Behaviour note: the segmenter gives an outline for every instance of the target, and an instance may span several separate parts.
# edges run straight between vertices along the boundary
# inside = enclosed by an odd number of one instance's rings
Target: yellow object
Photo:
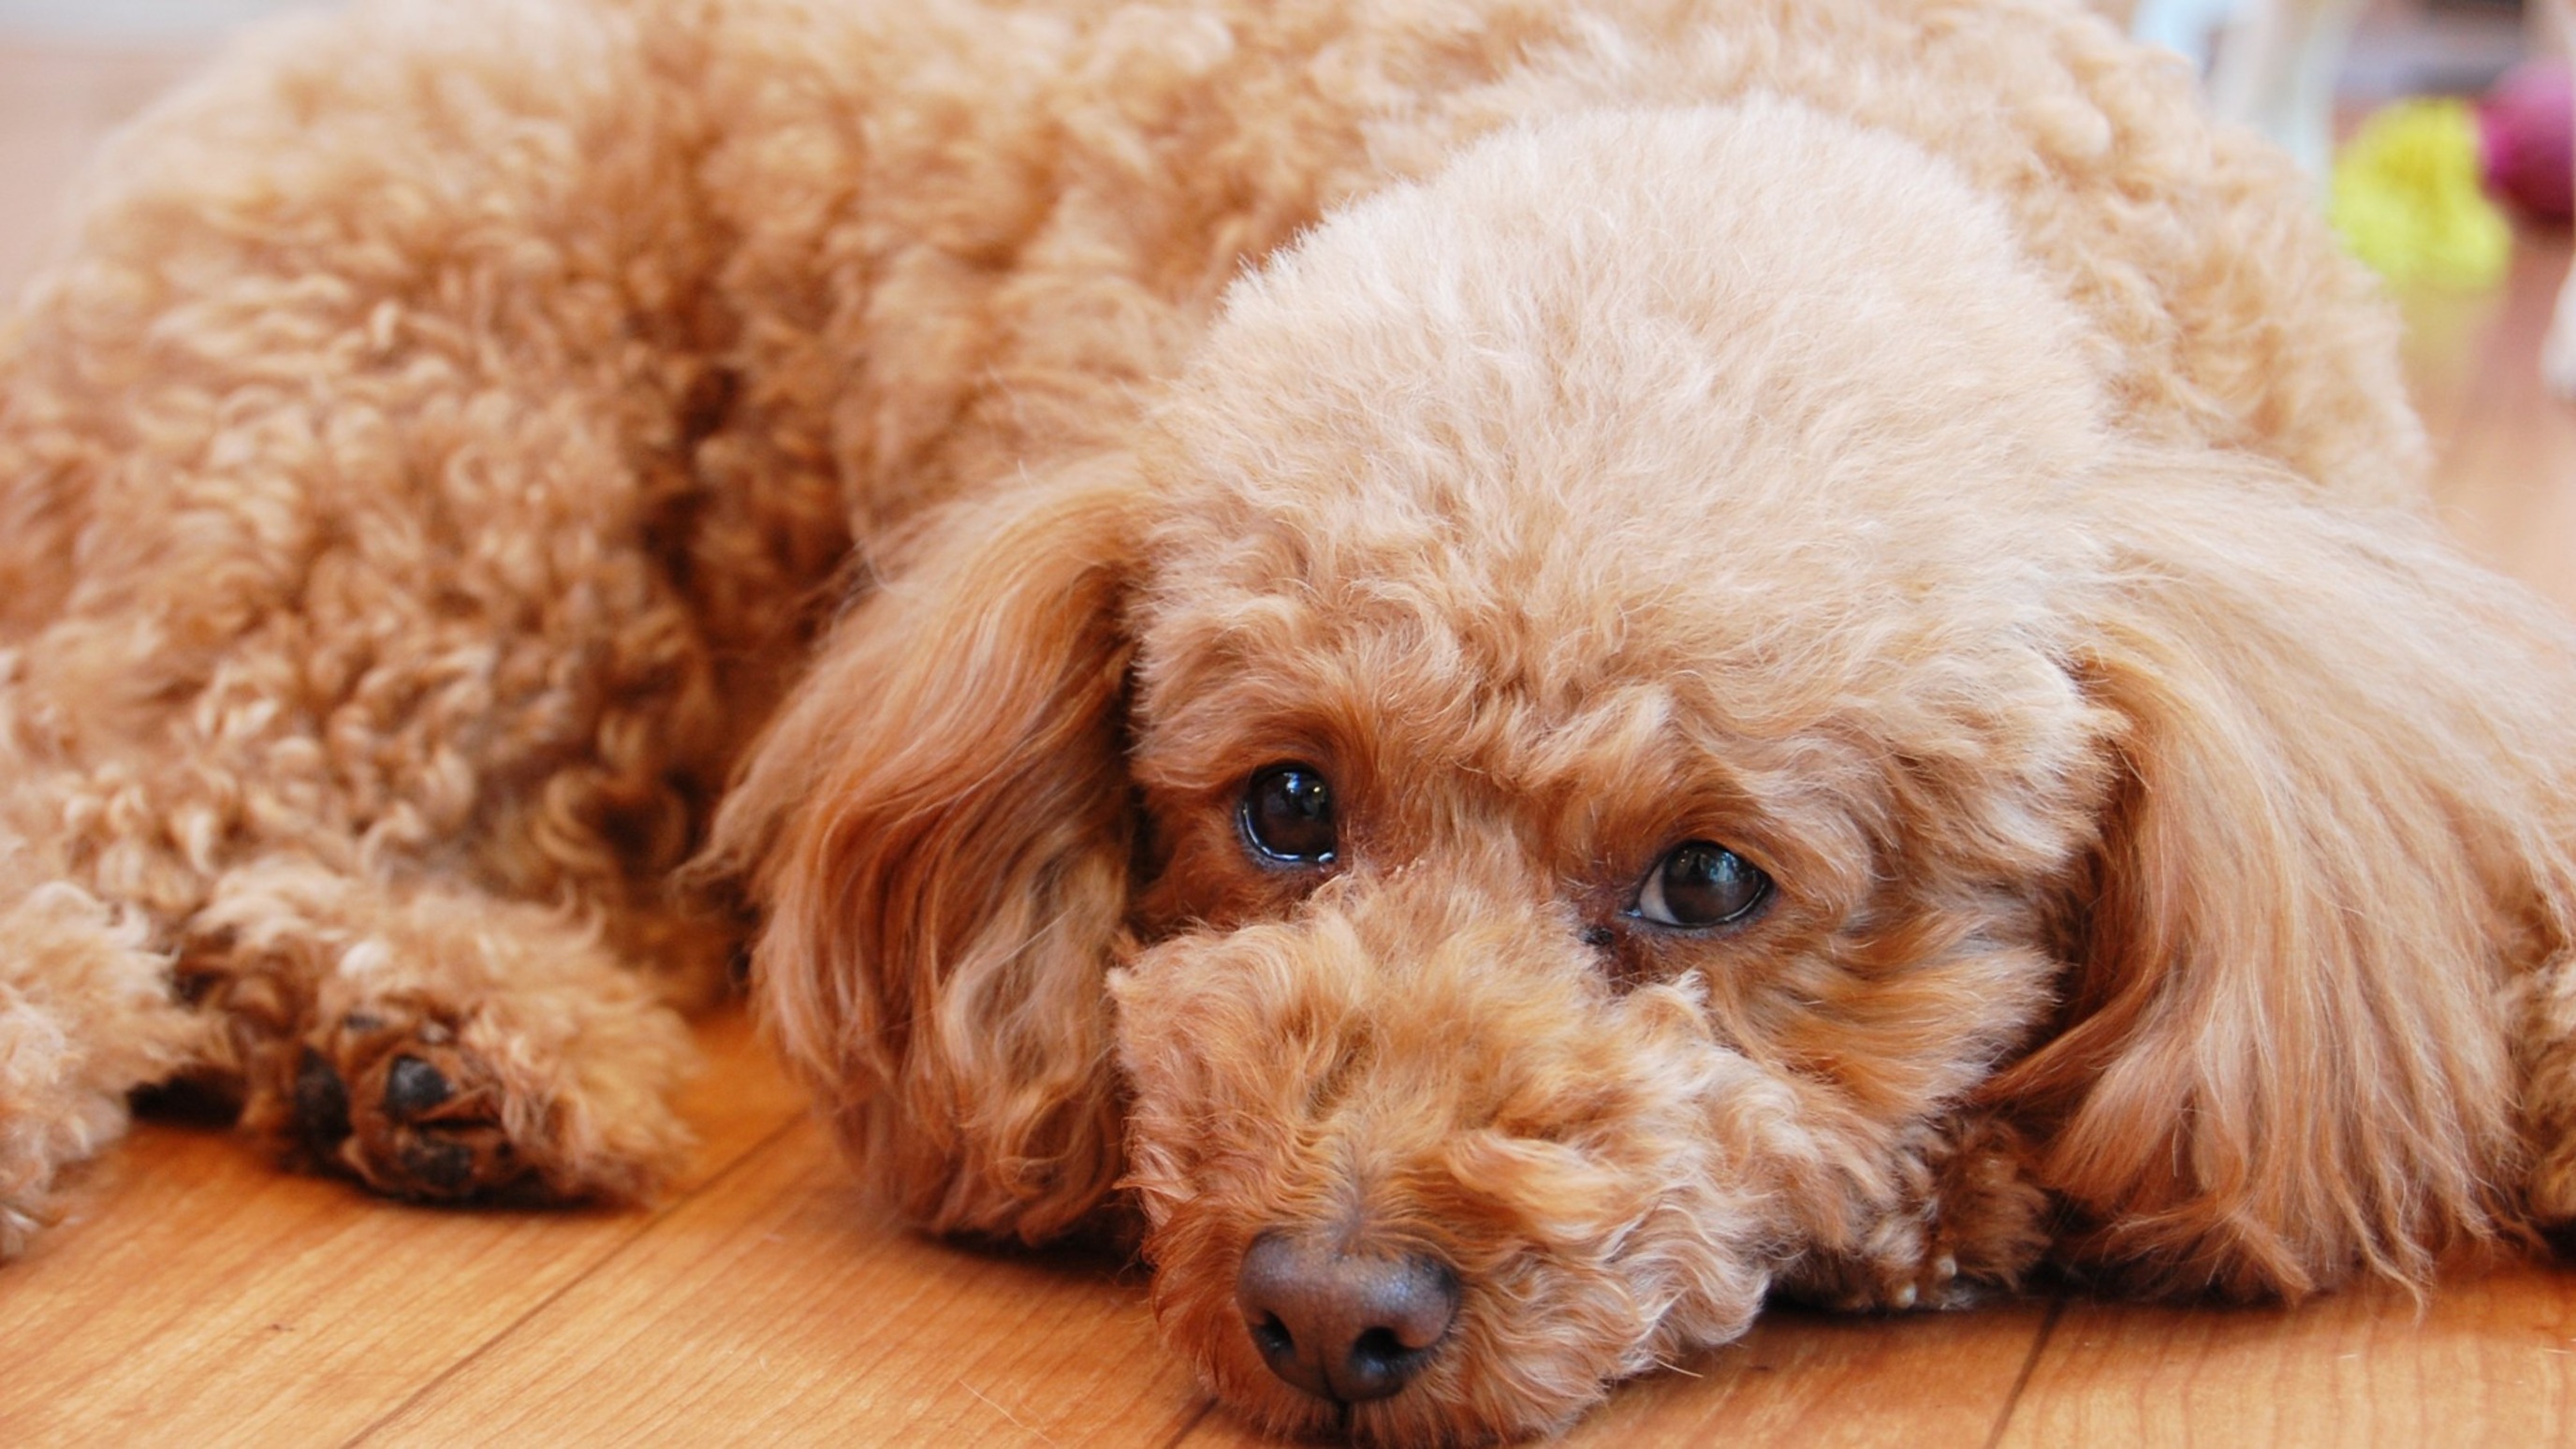
[[[2332,177],[2330,217],[2352,251],[2391,282],[2478,291],[2498,284],[2506,273],[2512,236],[2504,215],[2482,192],[2480,138],[2476,113],[2463,101],[2422,99],[2395,103],[2374,113],[2337,158]]]

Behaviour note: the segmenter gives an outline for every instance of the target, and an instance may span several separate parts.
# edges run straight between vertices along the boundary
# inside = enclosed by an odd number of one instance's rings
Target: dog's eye
[[[1650,922],[1669,927],[1692,929],[1736,924],[1750,918],[1769,898],[1773,884],[1765,873],[1732,850],[1709,841],[1693,840],[1674,847],[1655,864],[1640,887],[1634,914]]]
[[[1320,771],[1300,763],[1281,763],[1264,768],[1249,779],[1238,814],[1244,837],[1257,854],[1274,863],[1303,865],[1329,864],[1335,858],[1337,832],[1330,786]]]

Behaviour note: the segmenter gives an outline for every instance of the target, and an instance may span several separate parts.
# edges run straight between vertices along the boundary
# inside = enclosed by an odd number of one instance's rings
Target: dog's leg
[[[184,1073],[242,1097],[245,1127],[309,1165],[350,1171],[379,1190],[426,1199],[513,1192],[553,1198],[642,1196],[670,1172],[687,1142],[664,1100],[689,1055],[685,1030],[666,1000],[702,997],[720,981],[728,933],[656,886],[692,838],[665,744],[689,733],[689,708],[640,683],[621,687],[583,667],[623,645],[605,633],[529,646],[556,684],[500,709],[468,681],[456,720],[357,727],[318,737],[278,700],[298,697],[290,683],[197,709],[144,750],[96,739],[35,680],[13,700],[65,725],[46,762],[0,802],[28,831],[17,897],[0,888],[0,1195],[20,1220],[58,1162],[83,1155],[115,1133],[124,1091]],[[399,646],[360,694],[413,698],[426,684]],[[235,649],[225,669],[289,680],[288,664],[253,641]],[[527,732],[537,711],[552,711],[544,749],[479,747],[490,733]],[[135,650],[121,656],[133,678],[167,674],[166,660]],[[330,713],[363,720],[355,701]]]
[[[694,841],[693,802],[719,770],[724,722],[689,613],[629,534],[638,504],[589,415],[575,408],[564,419],[498,418],[522,450],[480,472],[507,478],[513,466],[593,480],[585,516],[556,521],[541,537],[577,567],[523,549],[519,576],[480,563],[539,530],[505,514],[497,537],[463,535],[409,577],[373,546],[448,502],[383,493],[366,535],[322,551],[309,570],[326,581],[274,610],[240,610],[199,580],[226,568],[248,577],[268,560],[224,547],[173,577],[139,567],[118,582],[163,604],[147,614],[72,611],[32,641],[20,696],[40,735],[42,776],[12,794],[52,888],[104,901],[169,961],[159,993],[207,1021],[208,1048],[179,1066],[241,1090],[247,1127],[311,1164],[349,1170],[379,1190],[433,1199],[512,1191],[552,1197],[641,1195],[673,1168],[685,1140],[663,1099],[686,1055],[685,1033],[663,998],[703,997],[721,981],[729,932],[662,886]],[[131,529],[164,533],[174,554],[190,541],[148,518]],[[223,541],[204,508],[187,522]],[[123,1025],[96,1038],[129,1051]],[[35,963],[42,982],[60,981],[64,967]]]
[[[407,467],[401,431],[373,451],[384,464],[363,493],[290,472],[267,495],[206,484],[179,465],[158,476],[204,495],[192,508],[127,506],[114,515],[132,561],[92,570],[100,605],[79,599],[29,641],[17,691],[36,771],[7,801],[53,889],[96,899],[170,961],[159,993],[205,1019],[210,1049],[177,1063],[243,1092],[250,1129],[390,1193],[447,1199],[508,1189],[552,1197],[640,1195],[672,1168],[684,1140],[662,1098],[685,1054],[685,1034],[661,997],[703,997],[722,982],[727,923],[689,908],[662,884],[694,844],[696,807],[719,777],[728,723],[693,616],[648,545],[652,480],[621,466],[617,427],[568,388],[517,409],[497,386],[483,393],[484,424],[513,447],[451,463],[464,446],[407,421],[442,466]],[[315,533],[317,547],[283,556],[259,546],[260,510]],[[550,518],[510,507],[523,480],[579,494]],[[500,494],[481,501],[401,488],[422,474]],[[403,417],[437,419],[454,401],[426,387]],[[131,1054],[130,1025],[99,1023],[90,1039]],[[67,968],[35,961],[41,983],[60,982]]]
[[[1782,1275],[1782,1291],[1795,1298],[1846,1311],[1965,1307],[1989,1292],[2012,1291],[2044,1254],[2050,1241],[2050,1200],[2025,1170],[2031,1149],[2020,1134],[2000,1119],[1965,1113],[1937,1127],[1904,1162],[1909,1178],[1896,1205],[1866,1221],[1854,1242],[1836,1250],[1810,1252]]]
[[[147,119],[94,190],[72,260],[32,288],[0,351],[0,637],[13,645],[28,770],[0,785],[45,879],[101,902],[169,960],[162,993],[207,1024],[203,1059],[169,1064],[243,1093],[248,1127],[294,1155],[404,1195],[633,1195],[669,1171],[683,1138],[663,1098],[686,1048],[667,1005],[721,990],[735,923],[668,890],[739,745],[782,683],[802,600],[846,550],[825,462],[774,469],[757,381],[737,403],[710,225],[694,177],[699,118],[662,65],[691,41],[607,6],[378,4],[279,33]],[[820,481],[799,507],[769,507],[780,489]]]

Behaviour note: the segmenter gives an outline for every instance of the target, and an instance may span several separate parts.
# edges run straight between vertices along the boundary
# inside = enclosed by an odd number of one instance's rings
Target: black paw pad
[[[440,1105],[453,1094],[447,1078],[427,1062],[409,1055],[394,1057],[387,1074],[381,1105],[386,1114],[399,1120],[410,1120]]]
[[[309,1047],[303,1050],[294,1085],[295,1116],[307,1148],[326,1158],[338,1144],[351,1134],[348,1093],[341,1077],[328,1061]]]
[[[470,1185],[474,1172],[474,1153],[465,1143],[442,1137],[425,1136],[403,1144],[400,1153],[402,1165],[407,1175],[420,1186],[444,1194],[455,1194]]]

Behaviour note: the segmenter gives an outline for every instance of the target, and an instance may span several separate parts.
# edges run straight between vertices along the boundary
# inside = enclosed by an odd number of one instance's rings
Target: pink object
[[[2576,131],[2576,91],[2567,64],[2554,59],[2524,62],[2502,77],[2479,104],[2483,173],[2490,190],[2537,219],[2567,220],[2576,201],[2576,147],[2571,147],[2571,133]]]

